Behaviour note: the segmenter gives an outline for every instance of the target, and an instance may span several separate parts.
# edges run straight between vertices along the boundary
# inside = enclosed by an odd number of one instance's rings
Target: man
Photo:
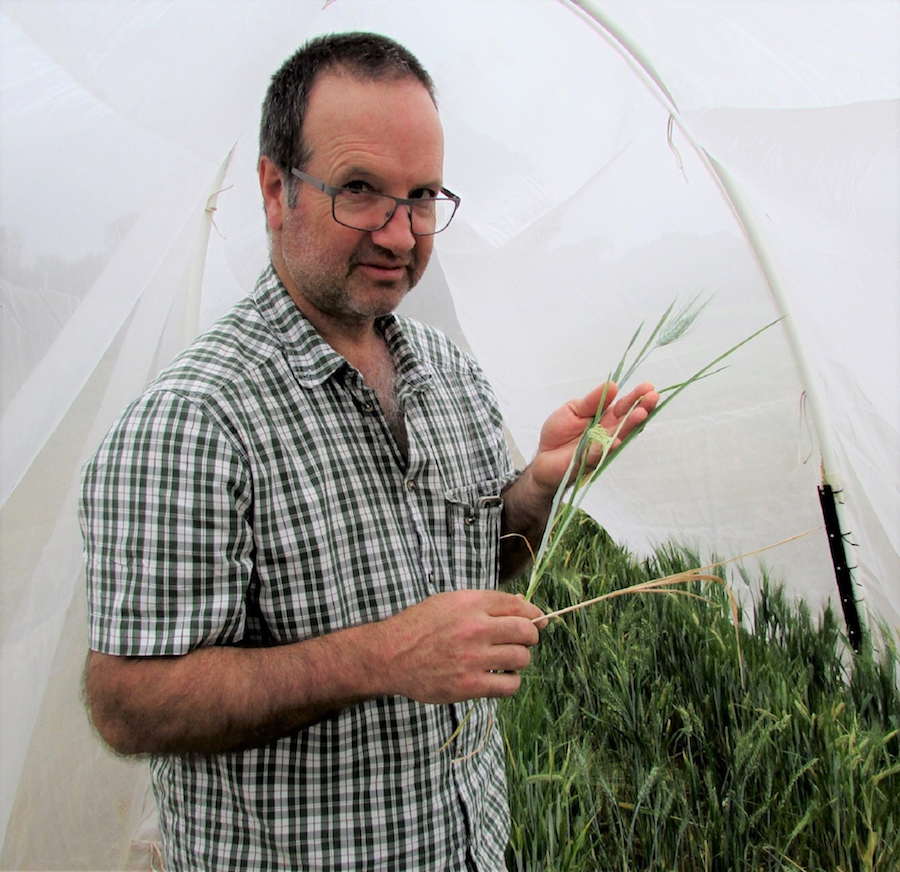
[[[518,477],[511,468],[494,399],[477,365],[434,331],[390,314],[426,268],[435,234],[451,219],[457,199],[442,187],[443,138],[430,79],[413,56],[390,40],[367,33],[314,39],[276,72],[264,103],[259,168],[272,259],[253,294],[178,359],[119,420],[85,471],[83,502],[92,648],[84,675],[92,718],[102,737],[121,754],[150,754],[168,869],[502,869],[507,830],[502,751],[489,700],[514,694],[538,637],[539,609],[496,586],[522,562],[522,536],[536,543],[577,441],[600,402],[601,388],[550,416],[535,461]],[[624,434],[642,422],[658,397],[646,384],[607,409],[602,423]]]

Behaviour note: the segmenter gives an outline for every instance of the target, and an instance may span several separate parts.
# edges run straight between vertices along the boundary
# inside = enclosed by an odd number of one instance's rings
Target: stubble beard
[[[391,280],[362,280],[357,268],[373,251],[362,247],[352,254],[345,268],[340,272],[324,263],[326,256],[320,253],[301,258],[290,252],[284,252],[285,264],[299,294],[319,311],[333,318],[354,322],[366,322],[389,314],[395,310],[403,298],[418,282],[425,268],[419,266],[418,253],[414,250],[410,252],[403,279],[399,282]],[[394,260],[400,263],[400,259],[377,248],[379,260]]]

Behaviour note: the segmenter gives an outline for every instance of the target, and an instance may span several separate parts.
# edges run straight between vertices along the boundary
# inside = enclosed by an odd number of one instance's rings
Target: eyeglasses
[[[433,235],[447,228],[461,202],[459,197],[447,189],[441,188],[442,197],[402,198],[363,189],[331,186],[295,168],[291,168],[291,174],[331,197],[333,218],[341,225],[360,231],[375,232],[385,227],[399,206],[409,206],[410,227],[413,234],[417,236]]]

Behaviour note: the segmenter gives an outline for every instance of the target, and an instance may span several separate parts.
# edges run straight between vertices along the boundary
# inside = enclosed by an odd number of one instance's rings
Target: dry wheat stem
[[[792,542],[821,529],[819,526],[775,543],[765,546],[735,557],[729,558],[694,569],[620,589],[539,617],[531,620],[535,623],[581,609],[607,599],[628,593],[655,592],[666,592],[657,590],[664,585],[684,583],[696,580],[710,580],[725,583],[719,576],[700,574],[729,563],[738,561]],[[670,591],[674,593],[685,593],[678,591]],[[732,609],[734,613],[734,603]]]
[[[670,576],[622,588],[541,616],[531,620],[534,623],[561,616],[618,596],[643,593],[668,593],[694,596],[699,599],[705,599],[686,591],[673,590],[663,587],[667,585],[689,583],[695,581],[712,581],[724,584],[724,580],[718,576],[703,574],[696,574],[696,571],[687,571]]]
[[[461,721],[447,740],[441,747],[437,749],[436,754],[439,754],[448,749],[455,739],[459,736],[478,705],[476,700],[471,706]],[[489,723],[489,728],[492,727],[493,722],[492,717]]]
[[[488,712],[488,721],[484,736],[479,746],[469,753],[451,760],[452,764],[458,764],[474,757],[483,751],[492,732],[494,724],[494,715],[492,711]]]

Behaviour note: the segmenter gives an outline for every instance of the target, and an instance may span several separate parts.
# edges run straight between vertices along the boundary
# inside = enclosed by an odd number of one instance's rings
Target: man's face
[[[274,266],[300,309],[318,326],[323,315],[336,326],[359,325],[392,311],[423,274],[433,247],[432,237],[413,237],[407,207],[399,207],[388,224],[378,232],[357,231],[338,224],[332,217],[330,197],[300,181],[295,209],[287,206],[283,190],[275,223],[268,207]],[[439,195],[442,180],[443,138],[437,111],[426,89],[413,78],[370,82],[328,72],[319,77],[311,92],[304,127],[304,139],[311,158],[304,171],[335,187],[362,184],[377,192],[406,198]]]

